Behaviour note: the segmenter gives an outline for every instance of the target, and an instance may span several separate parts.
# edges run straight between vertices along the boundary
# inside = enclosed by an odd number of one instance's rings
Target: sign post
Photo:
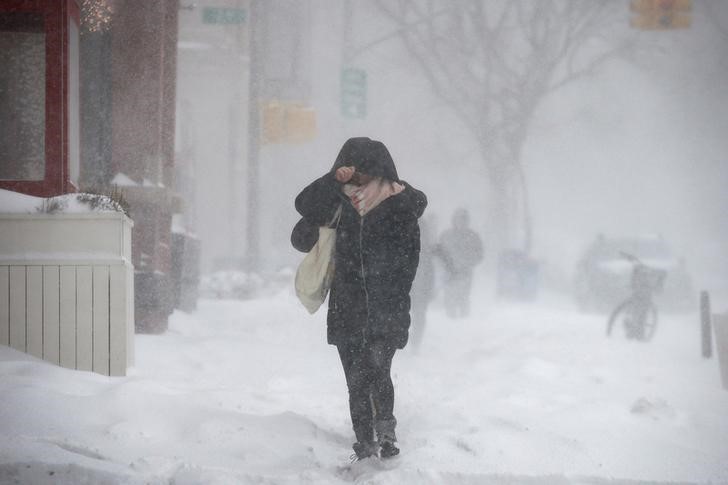
[[[708,291],[702,291],[700,295],[700,305],[701,327],[701,346],[702,356],[705,358],[711,358],[712,354],[711,325],[711,312],[710,297]]]
[[[728,313],[713,315],[713,329],[715,334],[716,348],[720,370],[722,385],[725,390],[728,390]]]

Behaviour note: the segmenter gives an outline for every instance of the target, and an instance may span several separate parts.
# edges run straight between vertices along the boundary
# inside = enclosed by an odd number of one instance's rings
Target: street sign
[[[652,12],[660,10],[664,11],[681,12],[688,12],[692,10],[692,0],[632,0],[630,5],[632,12],[643,13]]]
[[[631,23],[631,27],[643,30],[668,30],[689,28],[691,25],[691,15],[682,13],[670,13],[650,12],[632,18]]]
[[[631,19],[630,23],[633,28],[645,30],[669,30],[674,29],[689,28],[691,24],[691,20],[692,0],[632,0],[630,4],[630,8],[635,15]]]
[[[261,135],[263,144],[302,143],[315,139],[317,132],[316,113],[311,107],[296,103],[273,100],[262,104],[262,126]]]
[[[351,118],[365,118],[367,105],[367,74],[365,70],[356,68],[344,68],[341,73],[341,112],[344,117]]]
[[[312,108],[299,105],[295,105],[287,111],[286,127],[288,143],[303,143],[315,139],[317,134],[316,113]]]
[[[203,23],[208,24],[212,24],[235,25],[244,23],[246,19],[246,13],[245,9],[231,8],[205,7],[202,11],[203,19]]]
[[[286,108],[282,103],[275,101],[265,103],[262,107],[261,126],[261,135],[263,144],[275,144],[284,142],[286,135]]]

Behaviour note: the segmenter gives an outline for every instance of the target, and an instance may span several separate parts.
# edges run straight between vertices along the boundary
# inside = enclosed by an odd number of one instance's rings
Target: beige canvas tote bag
[[[342,209],[340,204],[329,226],[320,226],[318,240],[299,265],[295,277],[295,288],[297,297],[311,315],[316,312],[327,297],[334,275],[334,263],[336,232]]]

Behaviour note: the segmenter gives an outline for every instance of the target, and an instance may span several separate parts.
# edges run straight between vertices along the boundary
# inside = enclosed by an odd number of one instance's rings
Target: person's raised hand
[[[338,182],[342,183],[346,183],[350,181],[355,172],[355,167],[351,166],[345,166],[337,169],[335,173],[335,177]]]

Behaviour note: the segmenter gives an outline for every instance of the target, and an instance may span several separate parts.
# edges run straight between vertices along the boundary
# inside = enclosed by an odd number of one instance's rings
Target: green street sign
[[[344,68],[341,73],[341,112],[344,117],[351,118],[366,118],[367,96],[367,74],[365,70],[356,68]]]
[[[215,24],[232,25],[245,23],[246,17],[246,12],[244,9],[230,8],[204,7],[202,12],[203,18],[203,23],[208,24]]]

